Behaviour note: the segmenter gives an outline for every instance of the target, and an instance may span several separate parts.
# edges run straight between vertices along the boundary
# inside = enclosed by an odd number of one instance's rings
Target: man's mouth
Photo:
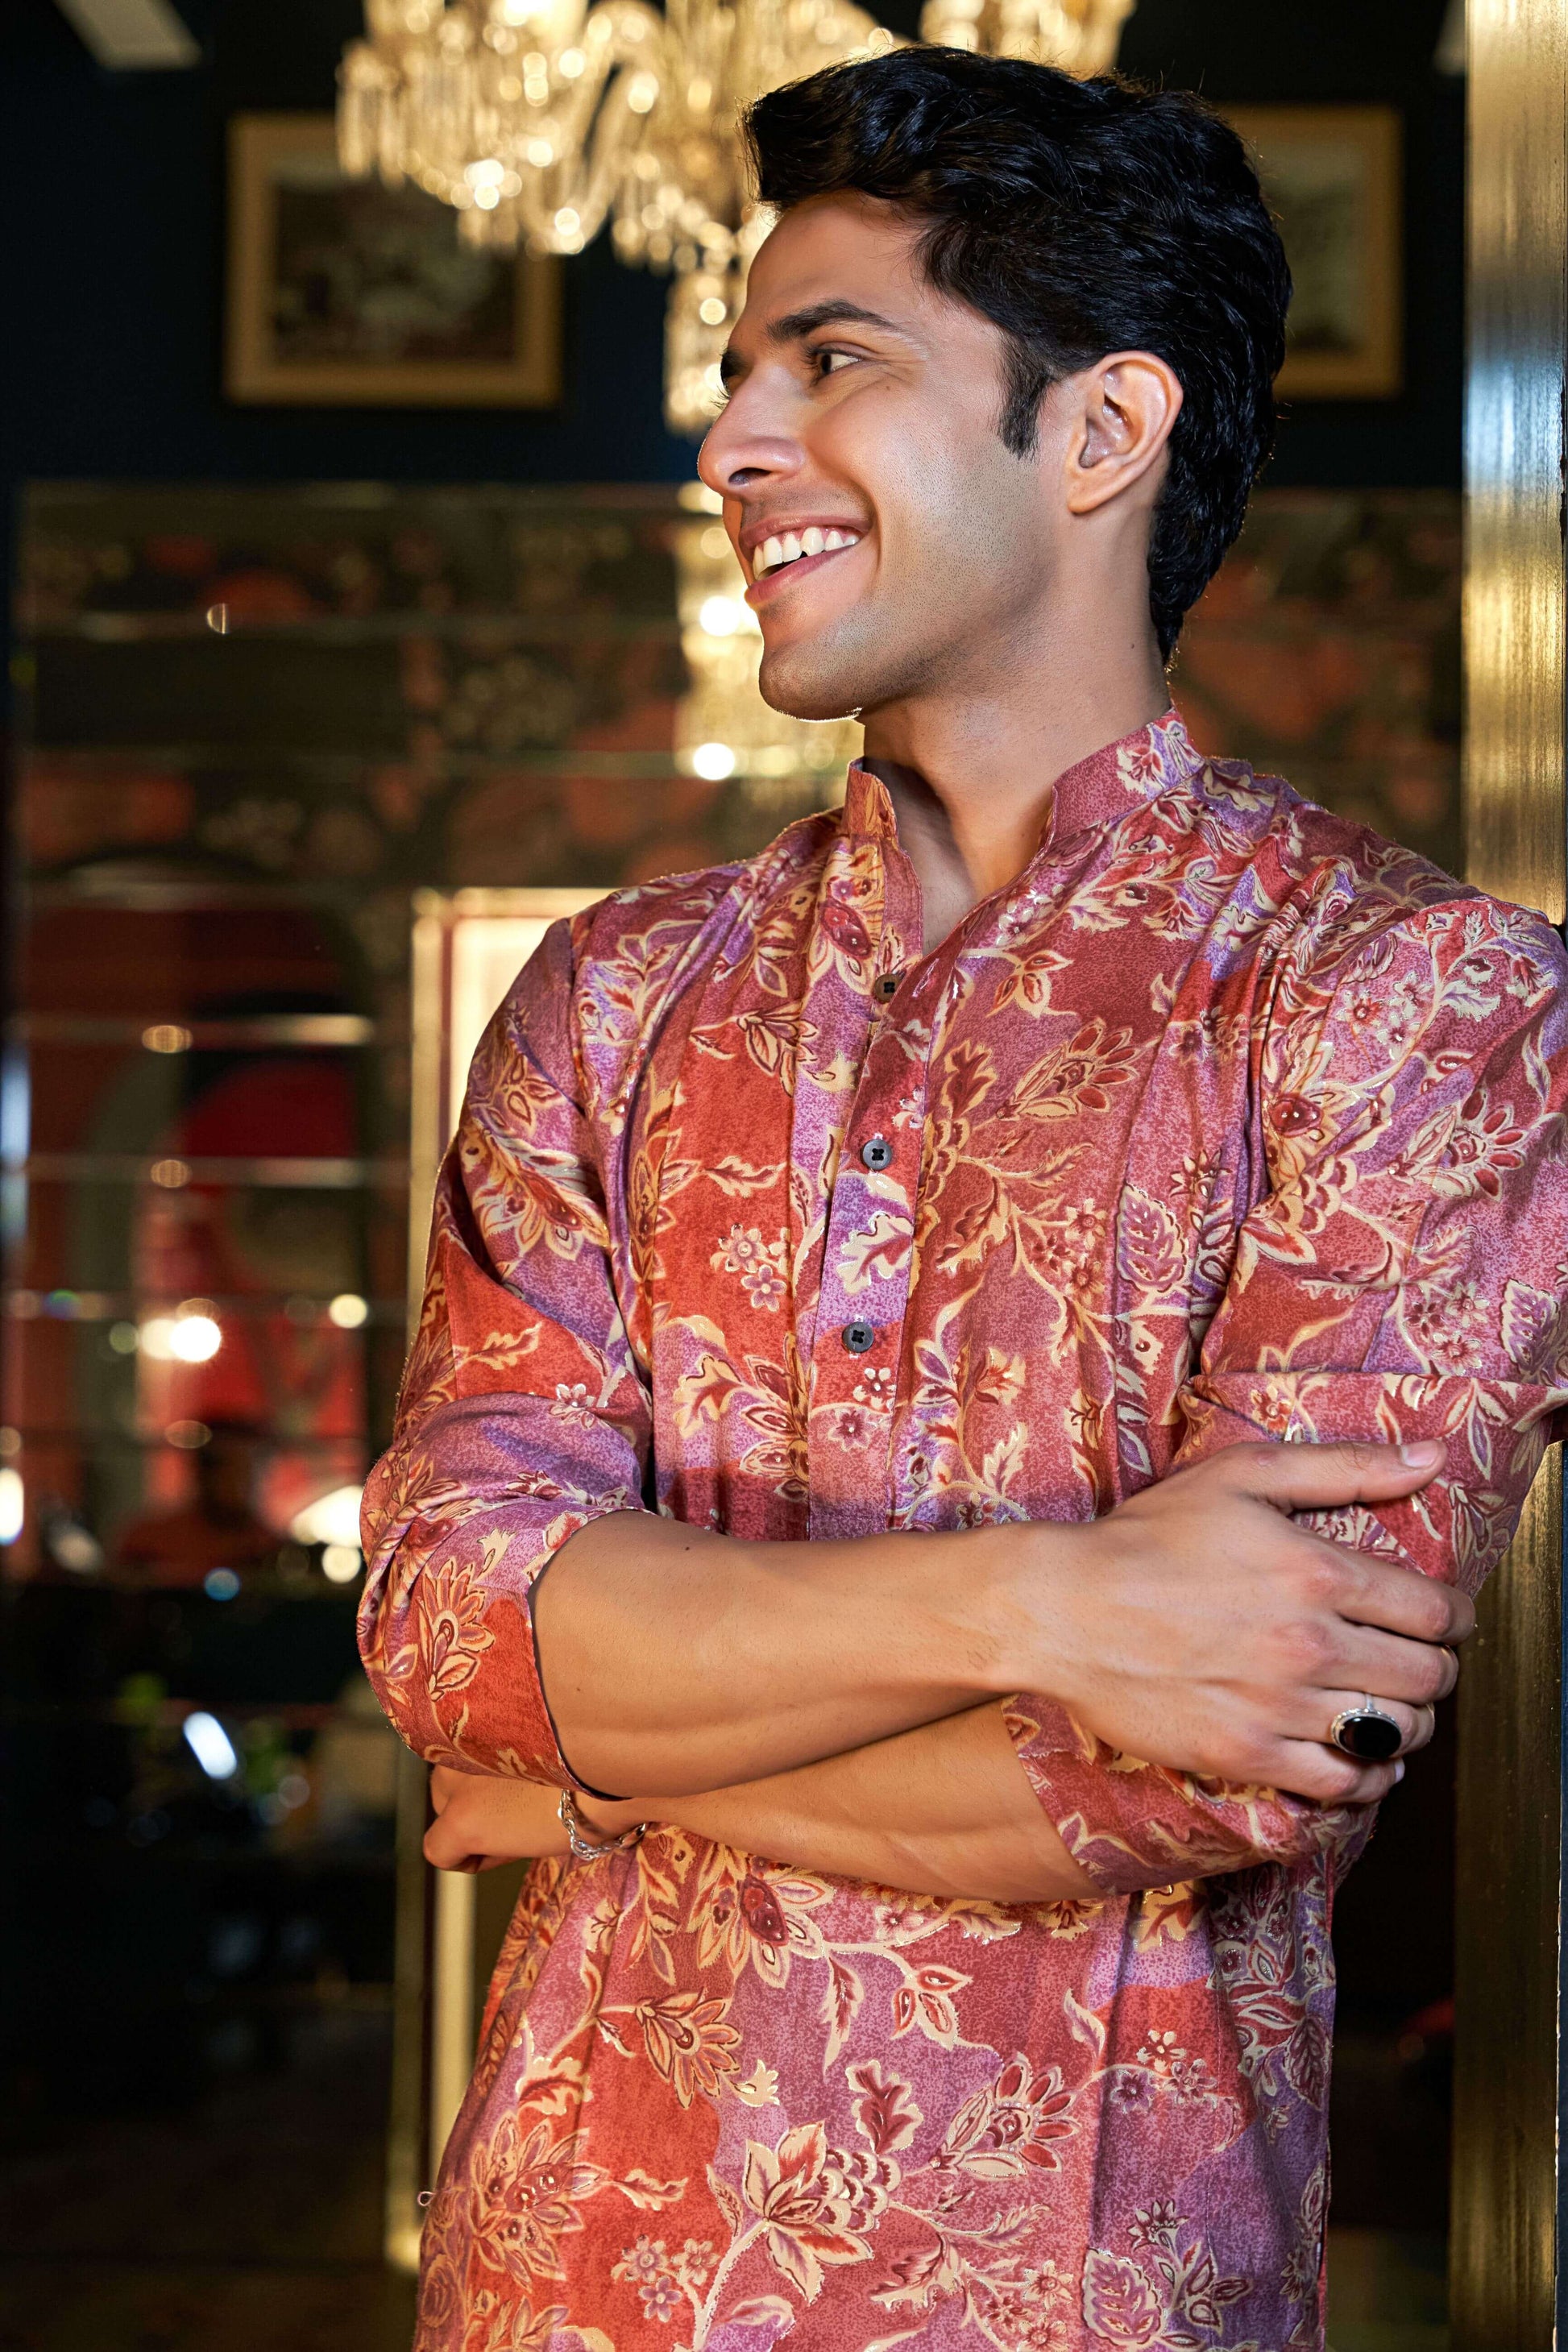
[[[832,527],[826,529],[813,525],[799,533],[791,530],[766,538],[752,553],[752,578],[758,581],[786,566],[821,555],[838,552],[858,544],[860,534]]]

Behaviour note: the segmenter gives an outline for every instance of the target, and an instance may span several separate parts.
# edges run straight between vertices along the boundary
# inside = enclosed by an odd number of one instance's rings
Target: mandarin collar
[[[1083,830],[1108,824],[1194,776],[1204,764],[1173,706],[1158,719],[1097,751],[1070,767],[1058,780],[1051,806],[1049,841],[1056,846]],[[891,797],[881,781],[858,760],[850,765],[838,827],[843,837],[869,839],[898,846],[898,835]]]

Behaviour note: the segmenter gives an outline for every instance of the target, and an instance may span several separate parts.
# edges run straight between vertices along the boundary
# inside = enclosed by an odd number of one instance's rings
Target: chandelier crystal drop
[[[666,414],[672,429],[699,436],[711,419],[719,393],[718,359],[744,298],[746,270],[771,222],[749,192],[738,124],[753,99],[825,66],[882,54],[903,44],[850,0],[668,0],[664,14],[637,0],[366,0],[366,37],[346,48],[339,73],[338,147],[348,174],[416,184],[456,209],[458,236],[477,246],[566,255],[581,252],[608,221],[618,258],[673,274],[667,316]],[[1095,73],[1111,65],[1131,0],[927,0],[920,26],[923,40]]]

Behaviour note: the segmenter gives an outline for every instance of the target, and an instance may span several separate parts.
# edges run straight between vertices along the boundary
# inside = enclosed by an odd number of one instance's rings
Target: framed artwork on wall
[[[1298,400],[1357,400],[1392,397],[1403,389],[1402,123],[1396,109],[1377,105],[1258,105],[1223,110],[1252,152],[1268,204],[1279,225],[1294,281],[1286,360],[1276,387],[1281,398]]]
[[[459,243],[457,214],[418,187],[349,180],[339,168],[331,114],[237,115],[229,125],[229,203],[225,388],[233,401],[268,404],[424,406],[547,406],[560,397],[560,264],[551,257],[498,255]]]

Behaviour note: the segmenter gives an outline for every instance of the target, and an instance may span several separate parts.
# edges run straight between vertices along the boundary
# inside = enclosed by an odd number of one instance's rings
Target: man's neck
[[[867,716],[864,761],[890,793],[900,840],[921,887],[926,950],[939,944],[974,905],[1012,882],[1034,857],[1049,826],[1056,781],[1082,759],[1158,719],[1169,706],[1169,693],[1152,631],[1127,630],[1125,644],[1096,646],[1091,659],[1020,661],[989,691],[907,698]]]

